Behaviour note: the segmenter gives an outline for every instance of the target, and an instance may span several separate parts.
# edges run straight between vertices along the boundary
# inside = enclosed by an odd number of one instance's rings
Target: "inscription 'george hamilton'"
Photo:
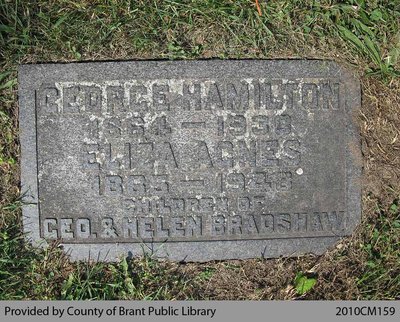
[[[334,63],[321,61],[229,61],[155,62],[132,62],[32,65],[21,66],[19,76],[20,112],[22,155],[22,186],[27,204],[24,208],[24,226],[33,242],[60,240],[75,259],[87,258],[90,252],[111,256],[110,261],[122,254],[142,254],[144,244],[158,256],[178,260],[202,261],[215,259],[287,256],[310,252],[321,253],[341,237],[350,234],[360,218],[360,180],[359,143],[352,113],[360,104],[359,82]]]

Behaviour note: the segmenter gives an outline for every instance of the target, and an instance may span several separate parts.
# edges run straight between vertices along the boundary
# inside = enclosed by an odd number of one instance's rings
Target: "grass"
[[[399,210],[400,188],[400,108],[400,60],[400,2],[396,0],[352,0],[332,1],[293,0],[259,1],[263,15],[259,16],[253,0],[140,0],[136,1],[42,0],[0,0],[0,280],[0,299],[295,299],[400,299],[400,219]],[[150,257],[123,259],[118,263],[70,263],[55,244],[46,251],[33,249],[23,241],[19,195],[19,159],[17,89],[17,66],[22,63],[64,61],[163,58],[168,59],[212,58],[322,58],[335,60],[356,70],[362,80],[363,106],[359,116],[363,147],[364,163],[363,222],[353,236],[342,241],[323,256],[281,259],[214,262],[202,264],[160,262]],[[300,276],[315,279],[311,288],[297,290]]]
[[[377,212],[378,217],[376,221],[373,221],[367,224],[367,230],[370,232],[362,246],[367,255],[364,274],[358,278],[357,283],[362,286],[362,292],[367,299],[378,299],[377,294],[386,298],[390,298],[391,294],[399,294],[400,276],[398,269],[399,262],[400,236],[400,216],[398,202],[396,199],[387,211],[380,209]]]

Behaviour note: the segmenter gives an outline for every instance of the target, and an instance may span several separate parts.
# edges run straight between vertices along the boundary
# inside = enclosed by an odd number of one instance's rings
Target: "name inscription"
[[[39,107],[47,113],[64,113],[68,114],[83,113],[105,113],[116,114],[120,112],[139,111],[155,111],[159,112],[180,109],[185,111],[218,110],[245,111],[250,109],[261,110],[302,109],[321,110],[339,110],[344,108],[341,98],[344,90],[338,79],[305,78],[301,79],[259,79],[241,79],[232,81],[206,80],[170,79],[119,81],[110,81],[102,83],[80,82],[68,82],[42,85],[37,98]]]
[[[227,216],[221,215],[213,215],[208,217],[204,215],[180,216],[173,215],[167,218],[163,216],[147,217],[149,216],[127,217],[117,220],[112,216],[102,218],[98,223],[88,218],[63,218],[59,219],[47,218],[43,220],[43,236],[48,239],[56,239],[61,238],[65,240],[81,242],[87,240],[93,241],[99,238],[116,242],[136,242],[161,240],[168,241],[183,241],[188,238],[192,240],[219,240],[223,238],[237,239],[246,238],[254,239],[263,238],[284,238],[303,237],[303,233],[311,233],[316,237],[330,236],[335,232],[339,233],[346,228],[345,215],[343,211],[334,212],[311,213],[291,213],[234,215]]]

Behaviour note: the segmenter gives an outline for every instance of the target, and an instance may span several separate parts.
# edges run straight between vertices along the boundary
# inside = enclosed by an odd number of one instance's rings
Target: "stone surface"
[[[361,210],[361,156],[355,116],[360,105],[360,85],[354,77],[335,63],[324,61],[229,61],[210,60],[206,61],[147,61],[25,65],[19,69],[19,88],[22,189],[26,203],[23,209],[24,228],[33,243],[45,246],[49,240],[59,239],[74,259],[114,260],[123,255],[140,255],[145,251],[175,260],[196,261],[237,258],[291,256],[307,253],[322,253],[342,236],[349,235],[359,221]]]

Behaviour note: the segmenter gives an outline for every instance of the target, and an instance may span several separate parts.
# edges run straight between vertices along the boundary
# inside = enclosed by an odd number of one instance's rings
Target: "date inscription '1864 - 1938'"
[[[112,260],[124,254],[141,254],[146,248],[158,256],[177,260],[202,261],[215,259],[288,256],[311,252],[320,254],[341,237],[350,234],[360,218],[360,158],[355,113],[360,104],[360,89],[357,81],[335,63],[322,61],[233,61],[149,62],[97,63],[30,65],[21,66],[19,74],[20,85],[19,92],[22,156],[22,190],[28,203],[24,207],[24,227],[33,242],[60,240],[75,259],[92,258]]]

